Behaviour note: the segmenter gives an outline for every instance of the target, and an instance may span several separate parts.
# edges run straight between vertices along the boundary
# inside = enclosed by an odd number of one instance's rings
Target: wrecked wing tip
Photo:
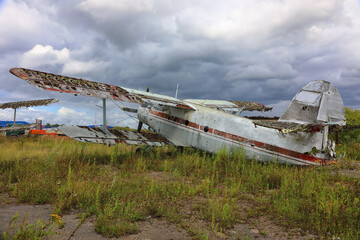
[[[18,77],[25,80],[29,79],[27,74],[26,74],[22,68],[11,68],[9,71],[9,72]]]

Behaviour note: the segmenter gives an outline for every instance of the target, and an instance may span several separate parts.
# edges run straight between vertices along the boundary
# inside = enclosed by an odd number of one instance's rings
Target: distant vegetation
[[[60,125],[56,123],[54,124],[47,123],[45,126],[46,127],[50,127],[48,128],[52,127],[56,127],[60,126]]]
[[[336,147],[338,154],[338,156],[342,156],[348,160],[360,160],[360,110],[352,109],[347,107],[345,108],[346,118],[346,124],[347,124],[345,128],[339,131],[339,143]],[[334,134],[332,137],[334,138]]]

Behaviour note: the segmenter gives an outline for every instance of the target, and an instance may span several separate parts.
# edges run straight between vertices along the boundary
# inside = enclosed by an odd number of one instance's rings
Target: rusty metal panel
[[[46,105],[60,101],[52,97],[52,99],[33,100],[28,101],[24,101],[12,102],[4,103],[0,104],[0,108],[2,109],[11,108],[15,109],[16,108],[24,107],[41,106]]]

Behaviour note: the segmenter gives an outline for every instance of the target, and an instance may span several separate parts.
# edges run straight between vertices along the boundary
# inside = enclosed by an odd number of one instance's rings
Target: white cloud
[[[87,62],[83,62],[74,60],[71,60],[64,64],[62,74],[68,74],[70,75],[75,74],[79,74],[94,71],[102,72],[106,68],[111,65],[110,64],[109,62],[102,61],[98,62],[94,61],[91,60]]]
[[[149,12],[153,10],[153,4],[154,4],[152,0],[131,0],[133,1],[121,0],[114,1],[112,0],[104,0],[100,1],[96,0],[86,0],[81,2],[78,6],[78,8],[92,15],[95,19],[99,19],[103,20],[112,19],[120,16],[118,15],[121,14],[138,13],[145,12]]]
[[[102,71],[109,66],[109,62],[101,61],[98,62],[93,60],[86,61],[82,61],[76,60],[71,57],[72,54],[68,48],[64,48],[60,50],[56,50],[51,46],[47,45],[45,46],[38,44],[31,49],[23,54],[20,60],[20,66],[27,68],[37,68],[41,66],[52,65],[60,65],[63,67],[62,74],[82,74],[87,72],[96,71]]]
[[[20,65],[24,67],[31,68],[38,67],[43,65],[47,65],[64,64],[68,61],[70,60],[70,52],[68,48],[64,48],[61,50],[56,50],[51,46],[48,45],[44,46],[40,44],[37,44],[30,50],[24,53],[20,61]]]
[[[75,101],[69,95],[52,93],[31,87],[26,82],[13,78],[9,80],[8,69],[19,63],[21,67],[34,67],[46,71],[139,89],[144,89],[149,85],[154,92],[165,94],[174,94],[176,83],[180,82],[180,96],[184,98],[201,98],[245,100],[273,103],[288,99],[307,82],[320,78],[334,82],[344,96],[345,104],[358,106],[355,89],[360,89],[360,79],[358,75],[360,56],[360,1],[350,0],[258,0],[225,0],[221,1],[195,0],[174,1],[162,0],[106,0],[102,1],[88,0],[63,1],[54,3],[46,0],[19,0],[7,2],[0,15],[0,53],[5,53],[0,60],[0,81],[2,88],[0,95],[1,99],[23,100],[49,96],[60,98],[60,103],[69,108],[85,108],[80,112],[93,112],[86,105],[95,100],[83,97]]]

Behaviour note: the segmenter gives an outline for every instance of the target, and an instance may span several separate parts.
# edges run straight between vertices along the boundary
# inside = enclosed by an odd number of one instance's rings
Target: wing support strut
[[[109,133],[110,133],[107,128],[106,112],[106,99],[104,98],[102,99],[103,105],[103,124],[102,128],[104,132]]]

